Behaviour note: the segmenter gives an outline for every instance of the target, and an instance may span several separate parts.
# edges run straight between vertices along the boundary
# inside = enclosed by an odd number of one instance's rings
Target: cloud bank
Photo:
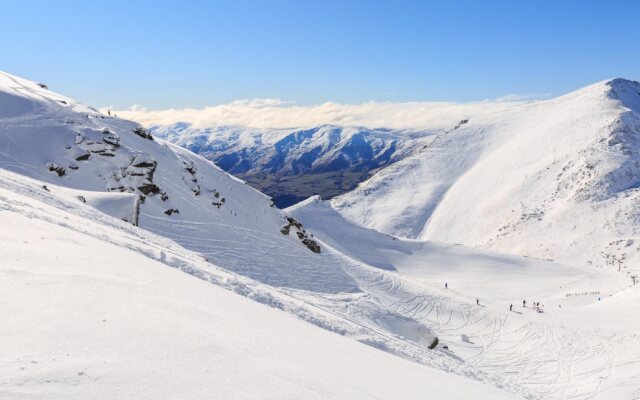
[[[306,128],[326,124],[332,124],[346,126],[360,126],[372,128],[413,129],[447,127],[453,122],[479,115],[486,115],[517,104],[513,99],[467,103],[427,102],[380,103],[370,102],[359,104],[343,104],[330,102],[314,105],[296,105],[276,99],[256,99],[252,100],[240,100],[225,104],[198,108],[151,110],[138,105],[125,110],[116,110],[115,113],[120,117],[136,121],[146,126],[161,125],[169,125],[180,122],[187,122],[198,128],[221,126],[242,126],[256,128]]]

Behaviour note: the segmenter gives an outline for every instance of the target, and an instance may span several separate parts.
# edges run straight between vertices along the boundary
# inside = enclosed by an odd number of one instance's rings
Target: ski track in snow
[[[137,228],[127,223],[96,212],[91,208],[79,202],[75,205],[69,203],[69,197],[58,193],[61,189],[50,184],[48,192],[37,182],[0,169],[0,212],[15,212],[31,218],[38,218],[74,231],[79,232],[136,252],[201,279],[273,307],[281,309],[317,326],[343,335],[352,337],[361,342],[410,359],[435,368],[476,380],[484,382],[531,399],[538,397],[521,387],[504,382],[500,377],[480,371],[458,358],[441,351],[430,351],[426,347],[384,330],[372,323],[359,317],[358,298],[367,294],[359,293],[321,294],[298,289],[274,288],[217,267],[205,261],[202,256],[175,245],[172,241]],[[96,220],[95,226],[86,227],[69,220],[66,213]],[[102,226],[127,232],[127,242],[112,238]],[[199,245],[207,247],[209,252],[226,249],[218,242],[211,243],[204,240]],[[45,205],[61,210],[53,216],[51,211],[34,206],[32,200],[42,201]],[[346,308],[357,312],[346,312],[336,306],[343,305],[354,300],[355,306]],[[400,284],[398,280],[389,280],[382,276],[383,283]],[[189,224],[183,222],[186,228],[198,227],[198,223]],[[326,254],[327,257],[342,257],[335,254]],[[366,311],[380,312],[370,308]],[[337,299],[332,296],[343,297]]]
[[[478,371],[507,378],[505,384],[525,387],[545,397],[562,399],[595,400],[604,389],[632,383],[628,380],[608,379],[618,367],[640,369],[640,347],[635,336],[620,332],[614,333],[595,332],[587,339],[583,339],[584,332],[536,322],[517,320],[508,314],[496,312],[486,307],[472,305],[441,293],[433,288],[421,287],[416,291],[416,283],[405,284],[405,280],[396,274],[370,268],[334,253],[324,256],[339,258],[334,262],[341,263],[366,294],[353,294],[347,307],[344,299],[334,301],[331,295],[322,296],[307,291],[280,289],[288,294],[356,324],[368,332],[373,332],[388,342],[401,343],[400,347],[418,361],[430,364],[434,361],[425,361],[435,353],[400,335],[383,331],[366,315],[374,303],[378,308],[418,322],[438,334],[442,343],[460,343],[461,335],[467,335],[472,343],[449,345],[452,350]],[[203,237],[209,228],[201,223],[180,221],[181,228],[190,233],[181,236],[162,231],[162,219],[157,219],[157,224],[150,223],[148,229],[173,240],[187,248],[213,258],[241,275],[251,276],[254,268],[259,272],[269,268],[267,250],[264,255],[264,264],[253,266],[245,255],[251,244],[234,241],[234,248],[230,250],[228,243]],[[248,233],[266,248],[277,248],[270,238],[256,233]],[[220,226],[219,229],[230,229],[229,238],[235,237],[232,226]],[[296,254],[279,254],[296,262]],[[639,389],[628,394],[628,399],[637,398]],[[273,276],[273,284],[281,283],[281,277]],[[525,312],[534,313],[532,309],[526,307]],[[440,365],[445,371],[452,367]]]
[[[444,294],[435,294],[433,288],[422,293],[403,289],[402,279],[387,272],[370,272],[356,267],[349,270],[359,283],[372,296],[381,301],[382,305],[399,314],[416,320],[433,329],[444,343],[457,343],[449,346],[470,364],[484,371],[506,377],[509,383],[525,386],[546,397],[564,399],[598,399],[601,392],[605,389],[627,384],[636,390],[629,393],[627,399],[636,399],[639,393],[636,371],[631,378],[619,380],[611,377],[616,369],[622,368],[640,371],[640,351],[637,335],[620,332],[605,333],[595,332],[588,336],[582,331],[564,328],[540,322],[523,321],[509,318],[511,313],[498,313],[488,308],[461,302]],[[461,334],[468,336],[471,343],[460,341]],[[526,312],[535,312],[526,308]]]

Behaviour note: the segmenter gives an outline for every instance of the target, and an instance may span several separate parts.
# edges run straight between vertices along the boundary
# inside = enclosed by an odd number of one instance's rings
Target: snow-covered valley
[[[537,166],[528,138],[548,143],[558,122],[534,111],[545,107],[568,119],[559,125],[572,127],[578,119],[585,137],[565,135],[566,143],[588,145],[586,128],[603,115],[615,121],[622,109],[608,97],[590,100],[607,86],[601,85],[550,103],[519,104],[486,117],[497,118],[477,129],[475,120],[424,138],[424,150],[386,167],[354,191],[327,203],[315,197],[282,211],[274,207],[270,199],[194,153],[155,137],[135,123],[106,115],[28,81],[4,73],[0,77],[0,267],[1,317],[0,392],[3,398],[240,398],[629,399],[640,398],[640,321],[640,285],[632,286],[628,273],[583,262],[595,240],[629,239],[619,229],[633,230],[633,220],[604,235],[585,236],[577,218],[609,218],[613,209],[631,213],[633,168],[616,169],[611,160],[627,162],[627,157],[583,151],[609,167],[600,176],[613,176],[615,185],[588,185],[568,171],[561,190],[604,195],[610,208],[564,204],[560,211],[545,211],[544,218],[560,215],[558,232],[555,223],[537,235],[529,220],[514,227],[500,245],[472,242],[491,218],[481,218],[490,199],[512,196],[525,199],[528,192],[492,192],[487,176],[475,177],[454,199],[446,230],[431,230],[420,225],[427,211],[437,216],[454,189],[428,191],[429,182],[453,186],[515,134],[515,124],[538,126],[536,132],[518,135],[533,158],[515,154],[514,161]],[[564,210],[573,209],[575,252],[522,257],[544,240],[564,246]],[[633,158],[634,114],[625,114],[618,131],[623,155]],[[633,85],[623,81],[615,92],[633,112]],[[496,179],[523,171],[500,164],[490,168]],[[469,150],[456,152],[444,145],[454,140]],[[540,195],[549,184],[545,181],[527,190]],[[413,237],[408,239],[391,236],[381,231]],[[447,243],[464,242],[483,249]],[[514,125],[500,125],[501,117]],[[458,223],[463,216],[474,223]]]

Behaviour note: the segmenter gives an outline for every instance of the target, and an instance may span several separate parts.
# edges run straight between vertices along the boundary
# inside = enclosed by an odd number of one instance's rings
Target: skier
[[[523,300],[523,307],[526,307],[526,300]]]
[[[445,282],[445,289],[448,289],[448,283]]]
[[[510,304],[510,311],[514,310],[513,309],[513,304]]]
[[[476,299],[476,304],[479,305],[479,299]]]

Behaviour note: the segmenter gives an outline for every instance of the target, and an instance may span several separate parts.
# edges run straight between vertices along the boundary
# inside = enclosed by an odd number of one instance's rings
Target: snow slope
[[[457,129],[439,137],[419,154],[405,159],[378,173],[355,190],[334,200],[333,205],[347,217],[361,224],[395,235],[464,244],[517,254],[553,259],[572,264],[612,268],[613,257],[621,261],[622,270],[638,264],[638,238],[637,200],[640,177],[640,83],[615,78],[554,99],[515,105],[498,113],[479,115]]]
[[[640,285],[632,286],[624,275],[605,270],[587,270],[541,260],[502,255],[487,251],[469,249],[462,246],[395,238],[355,224],[332,209],[328,203],[314,198],[286,210],[311,229],[328,250],[337,249],[354,259],[372,265],[379,272],[352,269],[352,274],[381,305],[396,313],[430,327],[449,348],[451,352],[483,371],[498,374],[508,383],[522,385],[546,399],[636,399],[640,391],[640,344],[637,339],[640,326],[637,314]],[[540,312],[531,305],[540,302]]]
[[[445,281],[452,287],[462,292],[473,293],[477,296],[502,301],[512,301],[517,298],[550,297],[542,292],[562,286],[567,287],[575,282],[588,277],[589,273],[577,268],[550,262],[473,249],[458,245],[398,238],[393,237],[352,223],[332,208],[329,203],[314,197],[285,210],[306,225],[324,243],[358,261],[382,269],[399,272],[402,276],[409,277],[413,280],[427,282],[436,286],[443,286]],[[617,279],[609,274],[599,274],[599,280],[613,281],[614,286]],[[619,288],[627,288],[627,281],[617,283]]]
[[[103,214],[77,199],[76,193],[53,185],[43,190],[42,183],[0,169],[0,253],[0,292],[2,296],[0,334],[0,396],[4,399],[172,399],[232,398],[237,399],[275,398],[318,399],[424,398],[443,399],[516,399],[504,391],[414,363],[316,327],[279,310],[251,301],[221,287],[234,281],[236,286],[244,282],[245,294],[267,299],[271,289],[229,274],[167,240]]]
[[[288,222],[281,211],[271,206],[269,198],[225,173],[208,161],[184,149],[153,138],[138,125],[132,122],[106,116],[73,100],[49,91],[32,82],[0,72],[0,91],[4,105],[0,115],[0,167],[44,181],[74,189],[97,192],[132,193],[140,198],[139,226],[172,239],[190,249],[200,252],[219,265],[270,284],[326,292],[358,291],[357,285],[338,265],[323,254],[314,254],[298,239],[296,230],[285,236],[280,231]]]
[[[379,300],[378,285],[370,291],[372,280],[379,281],[379,272],[338,252],[318,246],[311,233],[280,210],[272,207],[268,198],[217,168],[210,162],[186,150],[154,138],[134,123],[103,115],[70,99],[54,94],[34,83],[6,74],[0,74],[0,91],[13,99],[7,103],[28,104],[26,108],[21,106],[0,120],[0,186],[33,199],[39,199],[83,215],[104,205],[117,219],[102,220],[103,224],[125,230],[128,238],[135,239],[136,245],[115,239],[111,233],[102,231],[92,236],[144,254],[194,276],[219,285],[255,300],[286,311],[308,322],[371,346],[434,368],[472,379],[529,398],[536,398],[536,394],[518,384],[508,382],[498,375],[485,373],[440,347],[429,350],[436,336],[430,326],[394,310],[393,306]],[[137,198],[140,210],[138,224],[142,231],[122,221],[114,201],[109,200],[112,193]],[[9,172],[13,171],[39,180],[29,184]],[[81,223],[74,226],[86,235],[90,233]],[[56,223],[68,227],[67,217],[63,216]],[[61,202],[58,196],[69,196],[73,203]],[[185,257],[185,248],[194,252]],[[254,279],[270,286],[259,286]],[[93,212],[89,219],[98,218]],[[192,264],[195,256],[197,268]]]

